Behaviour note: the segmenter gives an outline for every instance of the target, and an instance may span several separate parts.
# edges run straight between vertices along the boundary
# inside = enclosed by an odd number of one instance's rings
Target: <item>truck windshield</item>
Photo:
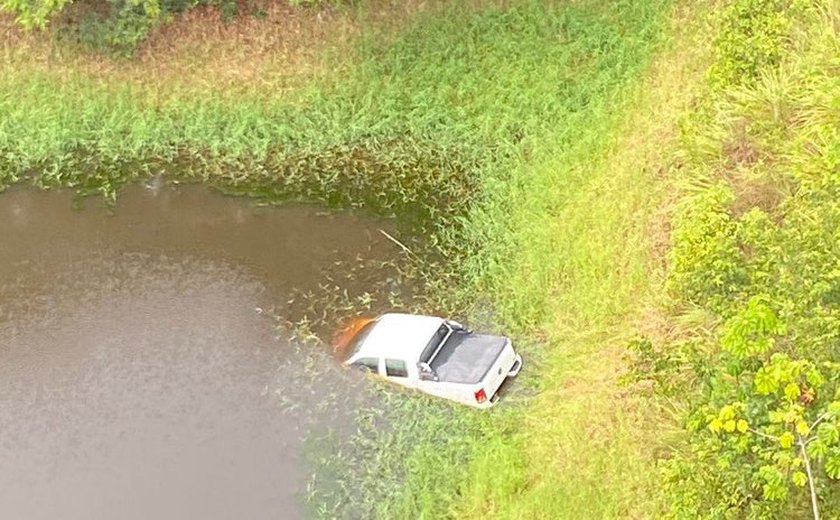
[[[343,361],[349,360],[359,352],[360,348],[376,324],[376,321],[371,321],[366,324],[355,334],[346,347],[345,354],[343,357]]]

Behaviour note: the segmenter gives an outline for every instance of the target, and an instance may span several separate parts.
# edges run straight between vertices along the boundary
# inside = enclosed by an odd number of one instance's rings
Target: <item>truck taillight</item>
[[[486,401],[486,394],[484,389],[483,388],[475,392],[474,396],[476,400],[478,403],[482,403]]]

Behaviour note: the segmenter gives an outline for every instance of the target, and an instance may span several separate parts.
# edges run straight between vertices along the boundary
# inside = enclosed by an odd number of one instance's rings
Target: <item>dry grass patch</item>
[[[329,46],[343,45],[358,31],[350,18],[325,10],[294,9],[281,3],[272,3],[261,18],[243,15],[225,23],[219,8],[202,6],[179,15],[175,20],[158,28],[138,49],[135,55],[127,59],[106,56],[56,43],[51,36],[35,32],[26,32],[16,27],[8,16],[0,20],[6,39],[4,62],[17,68],[26,66],[59,75],[81,73],[94,76],[106,81],[129,82],[140,84],[169,84],[210,85],[218,89],[242,88],[255,89],[270,86],[298,84],[322,70],[324,50]]]
[[[261,91],[297,87],[317,76],[337,76],[356,59],[356,49],[351,43],[366,35],[376,33],[380,42],[386,34],[396,34],[419,17],[433,12],[449,3],[442,0],[393,2],[377,0],[358,8],[314,7],[292,7],[287,1],[265,1],[248,3],[241,14],[227,21],[219,8],[214,6],[201,6],[188,10],[154,30],[130,58],[110,57],[55,41],[55,27],[44,32],[22,30],[9,13],[0,13],[0,70],[5,67],[8,73],[20,73],[22,69],[29,68],[59,75],[82,73],[106,81],[160,86],[189,85],[228,91],[237,90]]]

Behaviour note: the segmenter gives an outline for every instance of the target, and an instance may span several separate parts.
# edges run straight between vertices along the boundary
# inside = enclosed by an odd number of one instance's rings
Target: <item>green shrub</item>
[[[786,38],[791,28],[792,18],[803,9],[796,0],[736,0],[725,7],[715,21],[717,37],[714,44],[715,62],[709,71],[710,82],[717,87],[723,87],[750,83],[756,79],[760,72],[778,64],[786,47]]]
[[[63,9],[65,5],[70,3],[74,0],[0,0],[0,10],[5,11],[9,11],[16,14],[16,20],[23,26],[27,28],[44,28],[47,24],[50,18]]]
[[[709,307],[719,312],[727,308],[727,301],[737,296],[748,277],[737,238],[738,224],[728,213],[728,206],[734,198],[732,189],[722,184],[694,196],[685,203],[676,220],[673,235],[673,246],[670,252],[670,266],[669,287],[672,293],[692,304]]]
[[[0,0],[0,9],[16,13],[18,22],[27,28],[45,28],[51,20],[55,20],[58,30],[56,34],[61,42],[72,41],[101,52],[122,55],[128,55],[145,39],[154,28],[170,19],[173,15],[199,5],[217,5],[227,17],[237,13],[237,0]]]
[[[158,0],[108,0],[103,9],[78,10],[81,14],[78,21],[69,21],[66,16],[60,26],[60,37],[64,39],[72,38],[93,49],[114,54],[128,54],[144,39],[154,27],[161,23],[165,15]],[[71,7],[78,8],[78,3]]]

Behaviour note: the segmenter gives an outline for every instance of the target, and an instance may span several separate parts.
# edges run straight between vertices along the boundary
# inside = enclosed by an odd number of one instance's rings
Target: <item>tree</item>
[[[788,340],[786,326],[773,310],[766,295],[751,298],[741,311],[724,322],[717,342],[719,349],[711,356],[695,343],[687,343],[687,348],[672,350],[669,354],[657,353],[648,342],[639,342],[633,347],[637,355],[634,369],[646,371],[644,378],[652,381],[668,396],[698,392],[685,411],[688,449],[676,452],[665,464],[665,488],[671,499],[671,516],[678,518],[710,518],[788,516],[801,510],[802,504],[807,503],[815,520],[820,520],[821,490],[840,477],[840,364],[794,357],[780,350],[793,349]],[[801,490],[807,486],[807,501]]]
[[[840,479],[840,434],[838,428],[838,415],[840,411],[840,389],[837,384],[838,367],[836,363],[825,362],[821,367],[811,361],[793,359],[784,353],[776,353],[761,362],[754,373],[736,373],[736,382],[726,389],[739,399],[720,407],[717,414],[707,416],[709,432],[724,437],[720,447],[721,457],[738,460],[744,455],[758,459],[757,475],[763,497],[770,501],[785,501],[792,488],[808,485],[812,513],[815,520],[820,520],[818,478]],[[778,320],[768,307],[753,300],[744,314],[735,318],[722,342],[725,349],[734,354],[740,365],[752,365],[766,355],[774,341],[766,333],[780,330]],[[746,384],[736,383],[743,380]]]
[[[71,3],[73,0],[0,0],[0,10],[4,10],[16,13],[16,21],[28,29],[35,28],[45,28],[50,18],[62,10],[66,4]]]

